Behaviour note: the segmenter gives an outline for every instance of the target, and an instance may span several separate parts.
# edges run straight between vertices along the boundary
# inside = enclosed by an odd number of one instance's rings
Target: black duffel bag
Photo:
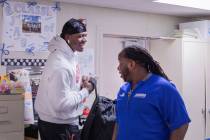
[[[89,114],[84,124],[83,128],[81,132],[81,140],[112,140],[112,136],[114,128],[116,116],[115,111],[115,101],[112,100],[105,97],[99,96],[98,96],[95,84],[96,82],[94,83],[95,89],[96,97]]]

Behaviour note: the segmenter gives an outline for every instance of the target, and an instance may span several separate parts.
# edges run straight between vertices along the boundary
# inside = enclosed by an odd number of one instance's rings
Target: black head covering
[[[69,35],[79,33],[86,32],[86,26],[82,21],[81,19],[77,19],[71,18],[70,20],[65,23],[62,30],[61,37],[64,37],[64,35],[69,34],[71,34]]]

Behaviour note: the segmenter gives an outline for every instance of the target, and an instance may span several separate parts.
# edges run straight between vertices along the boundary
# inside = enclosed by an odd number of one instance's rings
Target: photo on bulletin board
[[[54,10],[53,9],[51,5],[43,5],[39,4],[31,6],[30,6],[26,3],[22,2],[8,1],[8,5],[3,7],[3,30],[2,39],[6,49],[10,51],[25,51],[29,50],[35,52],[43,51],[47,51],[48,44],[51,39],[56,35],[56,11]]]
[[[22,18],[22,29],[23,33],[41,33],[41,16],[24,15],[23,15]]]

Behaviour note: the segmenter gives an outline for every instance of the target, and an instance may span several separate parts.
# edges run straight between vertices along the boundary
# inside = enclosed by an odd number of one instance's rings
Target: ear
[[[65,40],[68,41],[70,37],[69,33],[68,35],[67,33],[64,37]]]
[[[129,60],[128,67],[130,69],[134,69],[136,66],[136,62],[132,60]]]

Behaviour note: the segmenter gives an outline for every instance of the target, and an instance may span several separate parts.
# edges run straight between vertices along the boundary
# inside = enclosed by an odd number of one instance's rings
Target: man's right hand
[[[82,82],[82,88],[86,88],[89,92],[90,94],[94,89],[94,87],[92,83],[86,80]]]

